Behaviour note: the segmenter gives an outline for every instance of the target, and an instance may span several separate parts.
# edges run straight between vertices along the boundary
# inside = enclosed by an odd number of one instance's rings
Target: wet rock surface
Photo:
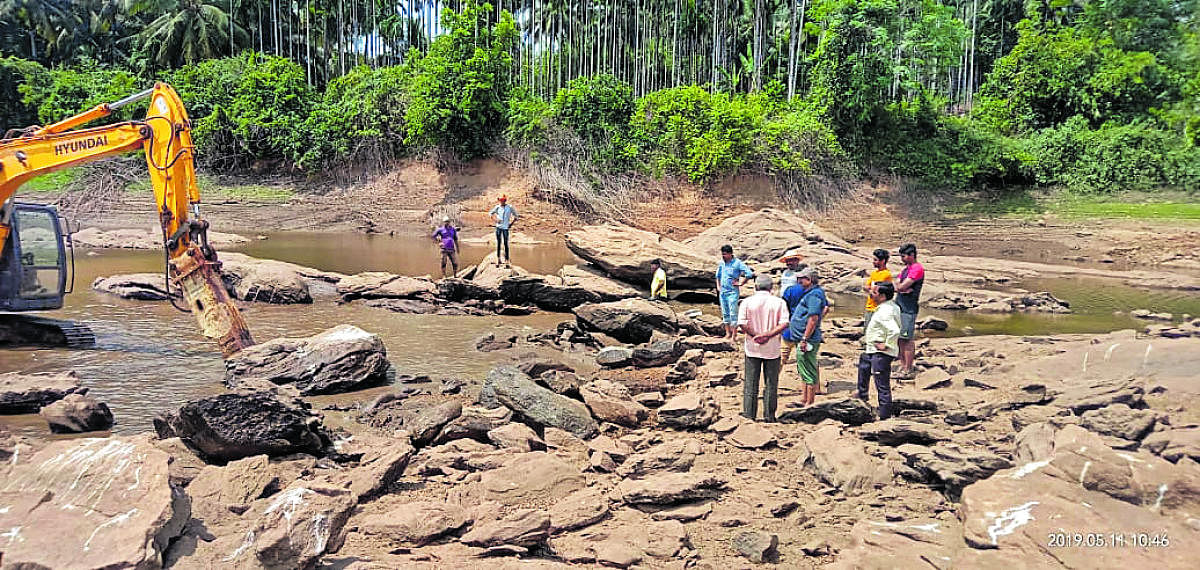
[[[115,418],[106,403],[101,402],[90,396],[73,393],[63,398],[42,408],[39,413],[47,422],[52,433],[78,433],[107,430],[112,427]]]
[[[226,360],[226,385],[236,387],[252,380],[266,380],[276,384],[292,384],[304,395],[337,393],[381,383],[389,366],[383,342],[379,337],[352,325],[341,325],[307,338],[280,338],[246,348]]]
[[[13,414],[36,413],[43,407],[60,400],[70,394],[86,393],[86,389],[81,387],[78,375],[73,372],[46,374],[25,374],[11,372],[0,374],[0,414]]]
[[[94,290],[115,295],[125,299],[148,301],[162,301],[169,300],[172,296],[180,297],[181,293],[173,288],[168,294],[166,277],[162,274],[146,273],[129,274],[100,277],[94,280],[91,286]]]

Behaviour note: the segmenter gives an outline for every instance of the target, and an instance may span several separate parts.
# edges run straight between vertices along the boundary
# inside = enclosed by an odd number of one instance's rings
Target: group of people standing
[[[495,224],[496,248],[496,265],[511,264],[511,259],[509,245],[509,235],[512,224],[518,219],[518,215],[514,207],[508,204],[506,195],[502,195],[498,198],[498,202],[489,213]],[[442,225],[436,228],[432,236],[440,245],[441,255],[441,269],[443,277],[456,275],[458,271],[458,260],[459,248],[458,229],[454,227],[450,216],[443,216]],[[447,263],[451,266],[452,272],[447,274]],[[503,245],[503,258],[501,255]]]
[[[802,405],[812,405],[820,389],[818,358],[822,341],[821,322],[832,306],[820,284],[816,268],[802,265],[800,255],[788,254],[781,260],[787,265],[780,278],[779,297],[773,294],[774,280],[768,275],[755,276],[752,270],[733,254],[732,245],[721,247],[721,259],[715,275],[726,339],[736,341],[738,331],[744,334],[745,373],[742,415],[753,420],[758,418],[759,385],[762,385],[763,421],[776,422],[779,374],[783,365],[795,352],[797,371],[803,386]],[[894,359],[902,362],[897,378],[914,378],[915,330],[920,294],[924,279],[924,268],[917,260],[916,245],[906,243],[897,250],[905,267],[895,278],[887,266],[890,256],[888,250],[878,249],[873,252],[873,268],[865,279],[864,290],[867,297],[864,316],[863,350],[858,363],[857,395],[866,402],[870,383],[873,378],[878,395],[880,419],[891,417],[891,372]],[[755,285],[755,293],[744,301],[740,299],[740,287],[752,280]]]

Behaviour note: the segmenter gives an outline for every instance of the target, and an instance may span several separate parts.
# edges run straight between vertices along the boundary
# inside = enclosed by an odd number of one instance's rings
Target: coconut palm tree
[[[150,58],[151,65],[162,68],[175,66],[230,54],[240,48],[250,45],[250,37],[243,27],[230,19],[227,0],[125,0],[127,8],[131,13],[160,13],[139,35],[139,39]]]

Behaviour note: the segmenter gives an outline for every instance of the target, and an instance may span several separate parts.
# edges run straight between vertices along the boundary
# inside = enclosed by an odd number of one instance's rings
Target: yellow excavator
[[[196,183],[191,126],[182,101],[172,86],[158,82],[154,87],[112,103],[103,104],[51,125],[9,130],[0,143],[0,311],[15,312],[59,309],[68,291],[68,270],[73,284],[73,246],[57,211],[52,205],[17,202],[13,195],[22,183],[42,174],[142,148],[145,154],[163,237],[168,287],[174,285],[197,320],[203,335],[216,341],[226,358],[254,343],[241,314],[230,299],[220,276],[220,263],[207,238],[208,223],[199,216],[200,197]],[[150,102],[146,118],[91,128],[77,128],[107,116],[121,108],[149,98]]]

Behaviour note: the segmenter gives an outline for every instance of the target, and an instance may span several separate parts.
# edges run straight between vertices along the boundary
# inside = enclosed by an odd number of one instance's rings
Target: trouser
[[[858,363],[857,396],[864,401],[869,401],[869,381],[873,375],[878,396],[879,408],[879,419],[888,419],[891,415],[891,399],[890,379],[891,367],[894,357],[884,353],[862,353]]]
[[[796,354],[797,370],[803,383],[815,386],[819,384],[819,371],[817,361],[819,350],[820,342],[809,342],[809,351],[805,352],[798,347]]]
[[[743,400],[743,415],[752,420],[756,419],[760,376],[763,381],[763,416],[765,421],[774,422],[777,405],[778,381],[780,373],[781,363],[779,358],[769,359],[745,356],[745,376]]]
[[[446,273],[447,260],[451,265],[455,274],[458,272],[458,266],[456,252],[452,250],[442,250],[441,265],[442,274]]]
[[[497,256],[497,262],[504,260],[511,260],[509,248],[509,229],[505,228],[496,228]],[[501,248],[502,244],[504,255],[501,259]]]

